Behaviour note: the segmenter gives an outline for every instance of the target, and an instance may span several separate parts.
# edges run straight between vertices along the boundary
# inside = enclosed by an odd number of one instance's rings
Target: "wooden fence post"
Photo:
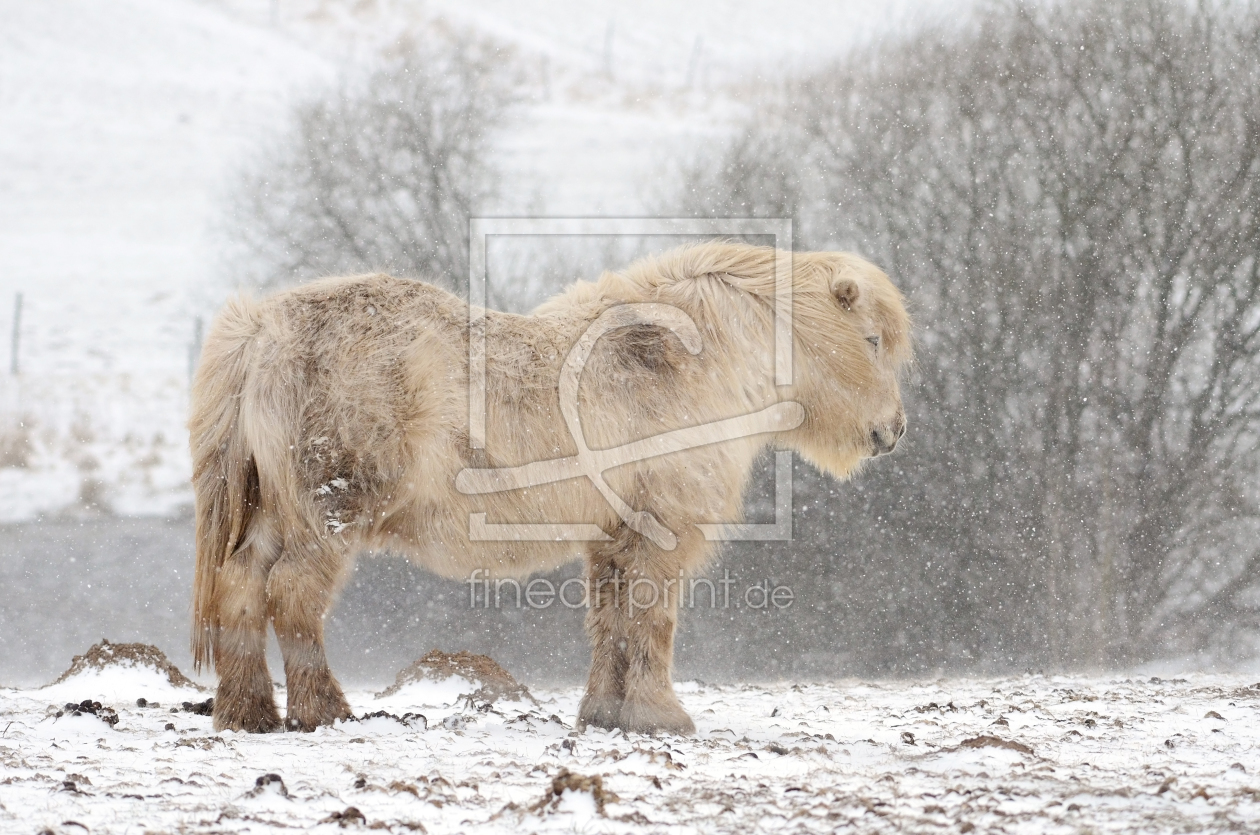
[[[11,340],[11,375],[19,375],[20,365],[19,359],[20,341],[21,319],[23,303],[23,295],[20,291],[15,296]]]
[[[194,322],[193,337],[193,341],[189,349],[188,367],[189,385],[191,386],[202,349],[203,337],[203,320],[201,316],[196,316]]]

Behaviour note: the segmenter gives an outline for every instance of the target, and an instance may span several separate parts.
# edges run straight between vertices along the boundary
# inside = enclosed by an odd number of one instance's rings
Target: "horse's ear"
[[[831,292],[841,306],[846,310],[852,310],[858,303],[860,296],[860,289],[858,281],[851,270],[843,269],[831,278]]]

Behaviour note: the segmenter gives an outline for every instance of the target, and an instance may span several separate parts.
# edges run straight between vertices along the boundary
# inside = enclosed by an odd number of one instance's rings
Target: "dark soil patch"
[[[148,667],[164,675],[173,687],[202,689],[188,678],[174,665],[170,662],[162,651],[155,646],[139,643],[113,644],[103,638],[100,643],[93,645],[86,653],[73,657],[70,667],[51,684],[59,684],[72,677],[91,670],[101,670],[111,667]]]
[[[340,812],[336,811],[332,812],[328,817],[320,821],[320,823],[334,823],[343,828],[351,826],[363,826],[367,825],[367,821],[364,815],[355,807],[351,806]]]
[[[353,717],[354,721],[365,721],[377,718],[388,718],[408,727],[419,727],[423,730],[427,730],[428,726],[427,721],[427,717],[420,713],[408,712],[401,716],[383,710],[367,713],[359,717]]]
[[[1003,739],[999,737],[988,735],[982,735],[964,740],[959,747],[964,748],[982,748],[986,747],[1001,748],[1011,750],[1030,755],[1035,754],[1032,748],[1016,741]]]
[[[99,702],[88,699],[78,703],[68,703],[54,715],[59,718],[65,715],[77,717],[86,714],[90,714],[107,723],[112,727],[118,723],[119,719],[117,712],[112,708],[103,705]]]
[[[448,653],[434,649],[397,674],[395,683],[375,696],[381,698],[395,694],[408,683],[419,681],[441,681],[455,675],[479,685],[477,692],[469,695],[480,701],[493,702],[502,698],[515,700],[526,699],[536,702],[525,686],[521,684],[494,660],[484,655],[478,655],[465,651]]]
[[[201,716],[213,716],[214,701],[213,697],[201,702],[183,702],[180,709],[184,712],[190,713]],[[175,712],[174,708],[171,712]]]
[[[245,793],[245,796],[252,798],[257,797],[269,791],[273,791],[283,797],[288,798],[290,795],[282,778],[279,774],[273,773],[267,773],[257,778],[254,787]]]

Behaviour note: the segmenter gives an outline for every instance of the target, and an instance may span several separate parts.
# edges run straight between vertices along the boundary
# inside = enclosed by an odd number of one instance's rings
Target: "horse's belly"
[[[536,529],[487,523],[481,514],[467,514],[462,519],[443,514],[443,518],[430,517],[430,524],[419,526],[405,532],[389,532],[364,545],[368,547],[402,554],[415,564],[446,578],[468,580],[477,571],[477,577],[521,577],[550,570],[583,557],[588,543],[577,541],[562,541],[527,538],[539,535]]]

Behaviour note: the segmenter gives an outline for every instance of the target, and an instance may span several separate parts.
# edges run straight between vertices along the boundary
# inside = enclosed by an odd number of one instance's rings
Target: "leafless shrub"
[[[109,491],[106,485],[100,479],[89,476],[85,476],[81,479],[79,493],[77,499],[77,509],[110,514],[112,509],[108,499]]]
[[[233,267],[246,282],[269,286],[320,276],[383,269],[400,275],[421,276],[464,292],[468,273],[468,219],[492,196],[494,173],[488,154],[490,140],[501,125],[519,82],[510,51],[493,42],[469,35],[435,35],[427,41],[401,43],[367,79],[344,81],[337,94],[308,101],[297,109],[291,135],[283,145],[265,157],[247,177],[239,193],[230,232],[241,252]]]
[[[799,493],[811,543],[795,559],[834,572],[844,585],[831,602],[831,616],[861,639],[855,652],[871,665],[964,663],[1124,663],[1176,649],[1241,646],[1236,631],[1254,623],[1260,537],[1260,100],[1260,16],[1254,3],[1085,2],[994,6],[956,31],[929,31],[853,55],[826,71],[789,83],[762,105],[724,159],[692,173],[683,203],[707,213],[793,214],[804,246],[850,245],[881,263],[907,291],[920,324],[919,373],[905,453],[837,494],[825,514],[810,506],[830,489],[807,478]]]
[[[0,468],[13,468],[24,469],[29,468],[34,451],[29,423],[27,419],[15,423],[0,430]]]

